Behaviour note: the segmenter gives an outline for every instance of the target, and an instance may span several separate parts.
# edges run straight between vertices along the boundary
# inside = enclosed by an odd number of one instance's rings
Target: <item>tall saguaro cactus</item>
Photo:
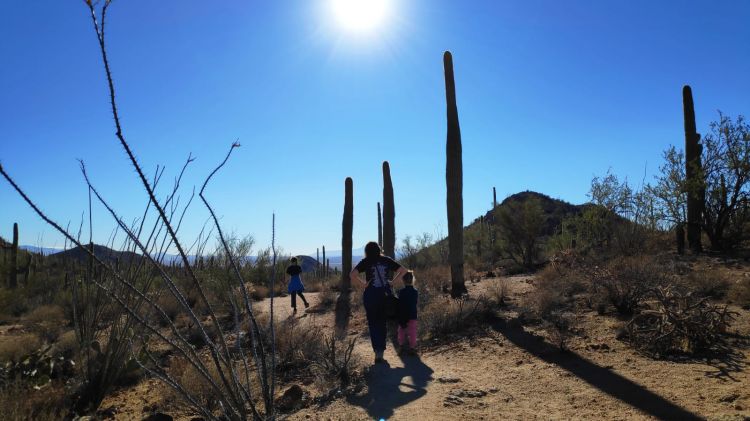
[[[700,143],[700,136],[696,130],[694,106],[692,92],[690,86],[686,85],[683,88],[683,102],[685,137],[685,165],[687,200],[687,236],[689,249],[694,253],[702,252],[701,235],[701,219],[704,203],[705,189],[703,185],[703,174],[701,161],[702,147]]]
[[[18,267],[18,251],[19,241],[18,224],[14,222],[13,227],[13,238],[10,251],[11,257],[9,272],[8,285],[9,288],[16,288],[17,284],[17,276],[19,272]]]
[[[323,272],[323,276],[326,277],[328,276],[328,269],[326,266],[326,255],[325,246],[322,246],[322,258]]]
[[[497,202],[496,189],[497,188],[493,187],[493,212],[496,207],[497,207]]]
[[[349,299],[349,295],[351,284],[350,273],[352,269],[353,225],[353,180],[348,176],[345,181],[345,194],[344,209],[342,221],[342,268],[340,288],[340,293],[336,305],[336,328],[339,335],[345,332],[350,311]]]
[[[395,214],[394,195],[389,163],[385,160],[382,165],[383,173],[383,221],[382,225],[383,229],[383,253],[391,258],[395,258]]]
[[[451,268],[451,295],[455,298],[460,297],[467,292],[464,277],[463,231],[462,174],[462,149],[460,129],[457,109],[452,55],[448,50],[444,54],[444,69],[445,75],[447,130],[446,151],[446,172],[449,260]]]
[[[381,206],[380,202],[377,202],[377,214],[378,222],[377,220],[378,234],[378,244],[382,249],[383,245],[383,234],[382,219]]]

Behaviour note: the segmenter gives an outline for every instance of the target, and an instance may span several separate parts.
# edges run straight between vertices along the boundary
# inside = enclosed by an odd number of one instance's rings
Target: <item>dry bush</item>
[[[317,359],[313,362],[314,366],[320,369],[319,378],[323,383],[331,383],[331,380],[335,380],[340,386],[345,387],[350,384],[353,370],[360,362],[353,353],[354,348],[356,344],[356,338],[352,338],[347,341],[343,340],[332,334],[324,337],[323,344]]]
[[[489,296],[493,301],[502,306],[507,304],[506,301],[508,299],[510,292],[510,282],[505,278],[501,278],[492,280],[488,288]]]
[[[319,292],[318,297],[318,308],[322,310],[328,310],[332,309],[336,302],[337,298],[337,293],[333,289],[329,288],[324,288]]]
[[[261,301],[269,297],[270,297],[270,288],[264,285],[253,285],[252,289],[250,293],[251,298],[256,301]]]
[[[35,333],[28,333],[8,338],[4,338],[4,340],[0,342],[0,361],[5,362],[11,361],[16,362],[21,358],[30,354],[39,348],[42,342],[40,338]]]
[[[589,290],[589,286],[584,276],[574,269],[552,265],[549,265],[539,273],[535,282],[536,287],[533,293],[528,296],[525,301],[525,305],[531,309],[535,315],[543,319],[550,317],[553,312],[568,311],[574,307],[574,299],[576,295],[585,292]]]
[[[169,371],[171,376],[181,385],[184,390],[196,399],[198,403],[206,408],[210,411],[214,411],[218,409],[218,403],[221,397],[215,389],[211,387],[209,383],[198,371],[194,366],[188,363],[183,359],[173,359]],[[164,400],[173,402],[183,400],[182,396],[171,388],[167,388],[164,396]],[[206,364],[209,374],[217,385],[222,385],[218,371],[213,364]]]
[[[419,313],[420,324],[419,333],[420,338],[424,340],[445,340],[447,335],[469,333],[473,327],[479,326],[495,315],[492,304],[485,297],[474,298],[450,299],[446,298],[434,300],[425,306]]]
[[[304,374],[312,362],[316,360],[323,347],[323,336],[318,328],[312,322],[295,318],[288,318],[277,322],[275,336],[277,372],[281,378],[290,378],[298,374]],[[271,335],[265,335],[267,339]]]
[[[432,301],[446,295],[450,287],[450,268],[447,266],[436,266],[415,270],[415,277],[414,286],[419,292],[419,308],[423,309]],[[401,284],[395,287],[400,288]]]
[[[52,350],[53,354],[57,355],[61,355],[67,358],[72,358],[75,354],[79,346],[75,331],[71,329],[72,330],[67,330],[60,334],[57,340],[54,344]]]
[[[728,275],[717,270],[709,270],[703,269],[689,273],[685,280],[686,285],[690,290],[703,297],[708,297],[716,299],[720,299],[725,298],[732,283]]]
[[[20,420],[48,421],[64,419],[69,406],[66,399],[67,393],[62,385],[52,384],[38,390],[29,389],[27,385],[20,382],[14,382],[0,388],[0,414],[4,420]]]
[[[155,313],[155,318],[162,327],[164,327],[168,325],[170,321],[174,322],[180,314],[181,310],[181,306],[175,297],[167,291],[163,291],[156,302],[159,307],[164,311],[169,320],[167,320]]]
[[[604,268],[594,267],[591,271],[594,290],[601,298],[613,305],[618,312],[623,315],[632,315],[643,302],[650,290],[673,283],[673,276],[666,270],[665,266],[651,257],[645,256],[635,256],[612,259]]]
[[[57,339],[62,328],[68,322],[65,318],[65,311],[62,307],[55,305],[43,305],[36,308],[26,315],[24,323],[28,329],[37,333],[40,337],[49,342],[53,342]]]
[[[577,314],[571,311],[559,310],[555,310],[550,312],[545,319],[545,327],[552,342],[557,345],[561,351],[566,351],[568,340],[572,337],[577,327],[579,320]]]
[[[738,281],[731,286],[729,291],[728,296],[732,303],[736,304],[747,310],[750,310],[750,279],[745,278]]]
[[[722,342],[723,336],[733,318],[733,313],[725,306],[719,306],[709,303],[707,297],[699,297],[690,293],[682,293],[672,286],[653,288],[650,292],[654,300],[653,306],[636,315],[626,326],[627,336],[632,345],[640,350],[657,357],[676,353],[697,354],[714,350]]]

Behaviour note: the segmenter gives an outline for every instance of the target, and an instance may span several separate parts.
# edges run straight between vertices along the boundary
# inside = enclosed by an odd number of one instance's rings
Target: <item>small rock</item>
[[[720,402],[730,403],[733,402],[739,398],[739,394],[737,393],[731,393],[720,398],[719,401]]]
[[[452,395],[448,395],[444,400],[444,406],[452,406],[461,405],[465,403],[465,401],[459,397],[457,396]]]
[[[288,411],[292,410],[299,405],[302,400],[304,394],[304,390],[297,384],[290,386],[278,400],[276,404],[279,409],[283,411]]]
[[[162,413],[158,412],[147,416],[147,417],[143,418],[143,421],[173,421],[173,417],[169,415]]]
[[[500,390],[498,388],[494,387],[490,388],[488,390],[489,393],[496,393]]]
[[[440,377],[436,380],[441,383],[456,383],[460,382],[460,379],[457,377],[443,376],[445,377]]]

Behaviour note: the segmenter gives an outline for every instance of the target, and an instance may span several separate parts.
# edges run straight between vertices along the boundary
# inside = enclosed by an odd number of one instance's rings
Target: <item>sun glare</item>
[[[377,27],[382,23],[389,11],[389,0],[330,0],[332,9],[337,21],[340,25],[348,30],[359,32],[363,32],[371,30]]]

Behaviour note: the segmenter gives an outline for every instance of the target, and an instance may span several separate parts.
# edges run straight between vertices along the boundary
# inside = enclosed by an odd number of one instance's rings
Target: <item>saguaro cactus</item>
[[[325,246],[322,246],[322,255],[323,273],[324,275],[322,276],[327,276],[328,274],[328,269],[326,266],[326,260],[327,262],[326,255]]]
[[[336,328],[339,334],[343,334],[346,328],[350,311],[349,298],[349,293],[351,285],[350,273],[352,269],[352,253],[353,241],[352,237],[353,229],[353,180],[348,176],[345,181],[345,194],[344,209],[342,221],[342,267],[340,289],[340,293],[336,305]]]
[[[10,288],[16,288],[18,285],[18,274],[24,274],[24,280],[27,284],[28,282],[29,275],[32,259],[31,253],[27,253],[28,257],[25,266],[21,267],[19,265],[19,245],[18,224],[14,222],[13,229],[13,236],[12,243],[9,245],[4,247],[10,250],[10,262],[7,275],[7,286]]]
[[[395,213],[394,196],[389,163],[385,160],[382,165],[383,173],[383,224],[383,253],[391,258],[395,258]]]
[[[382,219],[381,206],[380,202],[377,202],[377,214],[378,222],[377,220],[378,232],[378,243],[382,249],[383,245],[383,234]]]
[[[696,130],[694,106],[692,92],[690,86],[686,85],[683,88],[683,102],[685,137],[685,165],[687,200],[687,232],[688,246],[693,253],[698,253],[702,252],[701,235],[701,217],[704,203],[705,189],[703,185],[703,174],[701,161],[702,147],[700,143],[700,136]]]
[[[457,109],[452,55],[447,50],[444,54],[444,68],[445,76],[447,129],[446,152],[447,217],[448,221],[449,259],[451,270],[451,296],[456,298],[461,296],[467,292],[464,277],[463,232],[462,174],[462,149],[460,129]]]
[[[493,212],[496,207],[497,207],[497,202],[496,189],[497,188],[493,187]]]

